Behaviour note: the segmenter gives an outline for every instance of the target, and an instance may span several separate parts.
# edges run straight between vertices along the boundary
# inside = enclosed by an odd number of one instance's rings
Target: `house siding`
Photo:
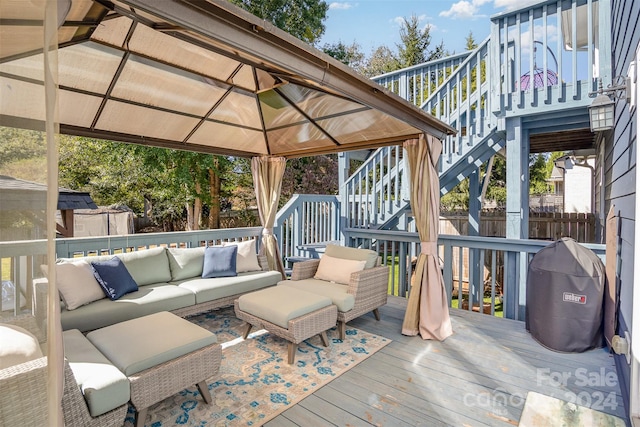
[[[633,311],[634,251],[636,179],[636,156],[637,124],[635,108],[632,112],[629,104],[624,99],[618,101],[616,107],[616,122],[614,131],[605,135],[599,139],[600,144],[604,144],[604,197],[607,211],[612,204],[620,217],[621,227],[620,254],[621,260],[620,283],[620,311],[619,334],[623,335],[625,330],[630,330]],[[637,29],[640,18],[640,2],[612,0],[612,76],[626,76],[640,40],[640,30]],[[630,368],[623,356],[616,356],[621,388],[627,410],[629,409],[629,388]]]

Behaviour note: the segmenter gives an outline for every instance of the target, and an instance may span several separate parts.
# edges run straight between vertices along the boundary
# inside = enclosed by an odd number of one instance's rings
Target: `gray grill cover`
[[[526,291],[526,326],[535,340],[549,349],[566,352],[580,352],[603,346],[603,296],[605,280],[605,268],[599,258],[590,250],[582,246],[570,238],[563,238],[540,250],[532,259],[529,266]]]

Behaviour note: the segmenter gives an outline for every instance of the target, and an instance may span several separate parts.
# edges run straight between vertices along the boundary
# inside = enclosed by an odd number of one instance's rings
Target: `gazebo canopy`
[[[260,155],[296,157],[397,144],[425,133],[441,138],[455,130],[307,44],[223,0],[125,0],[121,1],[59,0],[58,63],[60,129],[62,133],[155,146],[245,157]],[[0,125],[43,129],[44,107],[41,102],[42,82],[42,19],[40,7],[32,7],[30,2],[4,1],[0,4],[0,95]]]

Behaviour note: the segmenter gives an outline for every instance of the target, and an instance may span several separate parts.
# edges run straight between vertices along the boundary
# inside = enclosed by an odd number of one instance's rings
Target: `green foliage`
[[[331,44],[326,44],[322,47],[322,51],[357,71],[359,71],[363,68],[365,56],[362,52],[360,46],[356,43],[349,45],[344,44],[341,40],[339,42]]]
[[[400,31],[401,44],[397,44],[398,50],[398,58],[401,68],[408,67],[422,63],[427,60],[429,46],[431,42],[430,29],[429,25],[425,26],[421,31],[420,26],[420,20],[415,14],[408,18],[403,18],[403,22]]]
[[[362,74],[368,77],[372,77],[394,71],[398,69],[402,68],[399,61],[392,50],[386,46],[380,46],[374,50],[366,61],[361,71]]]
[[[43,132],[5,127],[0,127],[0,141],[3,141],[0,145],[0,167],[10,163],[18,161],[46,155],[46,145]]]
[[[465,39],[466,43],[465,45],[465,49],[469,51],[474,50],[478,47],[478,45],[474,38],[472,30],[471,32],[470,30],[468,35]]]
[[[288,160],[283,179],[281,198],[281,205],[285,203],[294,193],[304,194],[316,194],[329,195],[338,193],[338,164],[336,155],[323,155],[321,156],[307,157]]]
[[[229,0],[234,4],[263,19],[267,20],[277,27],[304,41],[312,44],[319,40],[325,29],[323,22],[325,20],[328,9],[328,5],[325,1],[319,0]]]

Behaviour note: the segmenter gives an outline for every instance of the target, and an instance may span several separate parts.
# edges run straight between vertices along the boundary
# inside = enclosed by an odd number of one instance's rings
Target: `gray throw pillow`
[[[204,260],[202,278],[228,277],[237,276],[236,267],[236,259],[238,247],[239,246],[234,245],[230,246],[214,246],[205,248]]]

